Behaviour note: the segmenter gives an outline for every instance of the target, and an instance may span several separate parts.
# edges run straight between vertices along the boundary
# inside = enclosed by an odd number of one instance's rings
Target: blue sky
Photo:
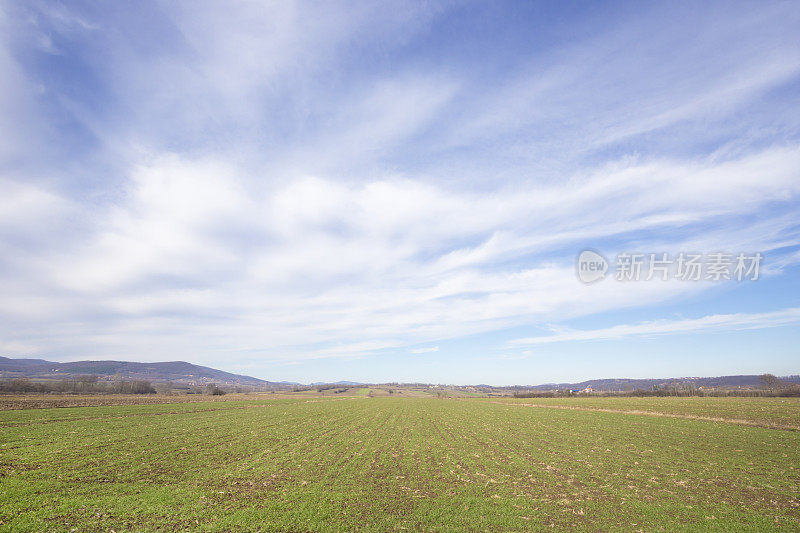
[[[772,372],[783,375],[800,373],[800,137],[800,8],[794,2],[760,3],[374,2],[4,2],[0,10],[0,353],[62,361],[82,359],[184,360],[273,380],[528,384],[607,377],[658,377]],[[578,281],[575,260],[584,248],[599,251],[612,262],[618,253],[741,252],[764,255],[757,281]]]

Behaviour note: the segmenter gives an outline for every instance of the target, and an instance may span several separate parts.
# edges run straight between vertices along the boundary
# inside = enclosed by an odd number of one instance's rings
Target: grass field
[[[796,399],[705,398],[457,399],[369,397],[364,394],[345,397],[228,400],[219,402],[28,409],[0,412],[0,527],[7,530],[270,530],[302,531],[311,530],[528,530],[545,529],[673,531],[678,530],[800,530],[800,432],[776,427],[797,424],[800,404]],[[734,420],[738,422],[648,415],[641,411]],[[750,426],[747,422],[773,424],[773,428]],[[571,408],[538,407],[531,404],[567,406]]]
[[[750,398],[730,397],[575,397],[569,398],[516,399],[505,399],[501,401],[540,406],[563,407],[572,409],[601,410],[645,414],[649,413],[688,418],[692,417],[731,420],[741,423],[786,429],[800,430],[800,398],[776,398],[756,397]]]

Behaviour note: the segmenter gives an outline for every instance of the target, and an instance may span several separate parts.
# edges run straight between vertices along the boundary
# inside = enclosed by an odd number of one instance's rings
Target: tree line
[[[0,392],[13,393],[98,393],[121,394],[156,394],[156,389],[148,380],[130,380],[118,379],[110,381],[101,381],[97,375],[83,375],[74,377],[51,381],[35,381],[24,377],[0,380]]]
[[[34,380],[23,377],[4,379],[0,379],[0,393],[46,393],[81,394],[170,394],[174,392],[172,382],[152,384],[149,380],[131,380],[120,378],[108,380],[102,380],[96,375],[82,375],[71,378],[66,378],[58,380]],[[215,396],[224,395],[227,391],[212,382],[208,384],[193,386],[187,388],[184,386],[182,392],[189,394],[205,394]],[[249,392],[249,390],[240,390],[237,386],[234,392]]]

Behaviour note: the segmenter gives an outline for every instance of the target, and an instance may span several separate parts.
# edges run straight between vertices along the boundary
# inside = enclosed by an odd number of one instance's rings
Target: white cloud
[[[615,340],[631,337],[652,337],[661,335],[682,334],[697,332],[758,329],[800,324],[800,308],[789,308],[779,311],[749,314],[745,313],[711,315],[694,319],[668,320],[660,320],[630,325],[617,325],[612,327],[592,330],[572,330],[561,328],[560,332],[552,335],[515,339],[508,342],[513,345],[529,345],[559,342],[608,340]]]
[[[776,234],[794,223],[784,216],[737,231],[713,233],[720,217],[753,212],[765,203],[794,198],[799,194],[795,168],[800,168],[800,149],[790,147],[768,150],[732,161],[629,162],[603,170],[575,184],[530,190],[502,189],[489,195],[451,190],[416,180],[392,178],[356,185],[319,178],[299,178],[273,188],[254,188],[248,172],[213,159],[187,160],[174,154],[149,159],[132,170],[130,186],[118,204],[93,212],[94,228],[79,246],[41,251],[39,289],[27,285],[7,286],[0,310],[9,323],[49,323],[53,344],[91,344],[122,356],[214,358],[221,353],[259,353],[264,359],[359,356],[380,350],[497,329],[667,301],[711,288],[710,284],[658,283],[580,285],[575,278],[571,256],[553,261],[545,252],[657,227],[673,227],[702,222],[716,247],[735,247],[744,242],[764,252],[776,244]],[[686,239],[678,237],[659,243],[667,250],[684,250]],[[83,317],[101,314],[103,322]],[[747,178],[758,175],[758,188]]]
[[[427,347],[412,349],[411,352],[413,354],[420,354],[438,352],[440,347],[436,346],[432,346],[434,347]]]
[[[211,364],[228,355],[283,361],[314,357],[364,356],[383,349],[432,344],[446,338],[627,308],[649,306],[713,289],[709,284],[661,283],[579,285],[573,271],[574,254],[589,244],[612,254],[621,246],[642,246],[653,252],[719,249],[767,252],[765,272],[774,275],[797,261],[797,252],[782,250],[797,243],[796,213],[800,186],[800,147],[790,134],[795,114],[771,111],[753,127],[727,130],[728,121],[759,110],[758,101],[797,77],[797,44],[772,27],[793,20],[778,8],[763,9],[756,19],[735,12],[696,41],[678,47],[643,15],[554,52],[508,59],[489,80],[474,64],[415,54],[414,42],[448,8],[363,6],[278,2],[270,6],[237,4],[220,11],[213,4],[171,3],[138,34],[117,30],[117,11],[95,18],[63,7],[36,9],[13,26],[3,17],[0,26],[10,29],[0,48],[0,111],[11,119],[0,130],[0,163],[15,170],[0,177],[0,337],[7,346],[39,347],[40,352],[153,359],[182,357]],[[41,45],[43,35],[93,90],[72,92],[8,50]],[[689,136],[657,132],[689,123],[719,127],[726,135],[704,132]],[[41,146],[50,138],[75,140],[54,161]],[[675,150],[646,150],[659,142],[679,145]],[[754,139],[734,146],[714,136]],[[728,62],[716,51],[733,46]],[[16,160],[38,160],[34,170]],[[619,144],[649,135],[643,144]],[[735,19],[741,31],[725,32]]]

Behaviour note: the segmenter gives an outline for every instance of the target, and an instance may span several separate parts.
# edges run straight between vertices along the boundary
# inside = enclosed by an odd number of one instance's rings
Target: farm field
[[[681,398],[682,402],[664,403],[665,398],[527,399],[460,399],[363,397],[255,399],[215,402],[29,409],[0,412],[0,529],[37,531],[244,530],[262,531],[397,530],[641,530],[649,531],[702,530],[800,530],[800,432],[715,421],[624,413],[657,408],[669,413],[739,419],[746,416],[778,423],[796,422],[798,402],[790,398]],[[520,404],[575,402],[586,408],[607,408],[613,400],[620,412],[535,407]]]
[[[127,405],[172,404],[177,403],[202,403],[224,401],[235,401],[281,397],[266,393],[234,394],[220,396],[213,396],[194,394],[157,395],[145,394],[18,394],[0,395],[0,418],[4,410],[21,409],[33,409]]]
[[[126,405],[219,402],[261,399],[308,398],[375,397],[385,397],[389,396],[409,398],[454,397],[483,396],[452,389],[435,390],[426,388],[408,387],[401,388],[353,386],[335,387],[319,391],[313,388],[294,391],[284,390],[261,392],[237,393],[215,396],[182,393],[153,395],[149,394],[50,394],[32,393],[0,394],[0,411],[16,409],[38,409],[54,407],[80,407]]]
[[[731,420],[757,425],[783,427],[800,430],[800,398],[736,397],[604,397],[589,397],[502,399],[503,402],[578,409],[592,409],[625,412],[639,412],[688,417],[696,417]]]

